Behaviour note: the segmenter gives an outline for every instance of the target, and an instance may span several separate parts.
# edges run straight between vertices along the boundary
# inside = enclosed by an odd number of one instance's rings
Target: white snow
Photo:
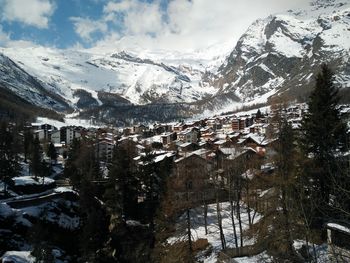
[[[5,263],[33,263],[35,262],[35,258],[34,257],[30,255],[30,251],[7,251],[2,257],[2,262]]]
[[[348,233],[350,234],[350,228],[346,226],[340,224],[334,223],[329,223],[328,222],[327,227],[334,229],[336,229],[343,232]]]
[[[269,42],[273,44],[274,48],[277,50],[286,57],[303,57],[303,56],[305,52],[302,45],[298,42],[294,41],[289,37],[282,33],[280,29],[278,29],[276,33],[272,35],[272,36],[269,40]]]
[[[203,207],[200,207],[190,210],[191,222],[191,233],[193,241],[200,239],[207,239],[209,243],[213,246],[213,254],[207,258],[203,258],[203,262],[209,263],[213,262],[217,262],[217,254],[221,249],[221,243],[219,229],[217,223],[216,204],[210,204],[208,207],[207,221],[208,219],[208,233],[206,236],[205,231],[203,213]],[[222,219],[222,224],[227,246],[230,247],[235,247],[232,223],[230,215],[230,206],[229,202],[220,203]],[[249,227],[247,209],[242,203],[241,214],[243,233],[240,233],[237,216],[234,216],[235,224],[238,240],[239,240],[241,235],[244,235],[244,233]],[[180,235],[169,238],[168,241],[171,245],[179,240],[186,240],[186,235]],[[244,236],[243,239],[244,240],[243,245],[251,245],[255,243],[255,240]],[[179,229],[185,229],[181,225],[186,217],[186,215],[181,215],[181,221],[177,227]],[[254,223],[258,222],[261,217],[258,213],[255,216]],[[255,212],[251,209],[251,216]],[[238,262],[244,262],[243,260]]]
[[[46,177],[39,177],[36,179],[32,176],[21,176],[19,177],[13,177],[12,180],[13,180],[15,185],[17,186],[32,185],[46,185],[53,184],[55,181],[53,179]]]

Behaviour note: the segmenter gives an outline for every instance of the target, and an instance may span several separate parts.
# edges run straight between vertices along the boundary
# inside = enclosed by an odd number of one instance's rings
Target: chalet
[[[232,124],[226,123],[227,124],[223,124],[222,127],[223,132],[226,133],[232,132]]]
[[[240,138],[241,134],[238,132],[231,132],[233,133],[229,133],[227,136],[229,140],[235,144],[237,143],[239,138]]]
[[[206,126],[213,129],[215,131],[222,128],[222,124],[221,121],[215,118],[211,119],[206,120]]]
[[[163,146],[165,146],[169,145],[174,141],[177,139],[177,134],[174,132],[168,132],[161,134],[162,142]]]
[[[328,254],[329,260],[331,262],[349,262],[350,260],[350,226],[344,224],[334,223],[329,223],[325,225],[327,230]]]
[[[131,129],[131,133],[134,134],[142,134],[145,130],[146,132],[147,127],[145,125],[141,124],[139,125],[133,126]]]
[[[232,147],[234,144],[231,140],[223,139],[219,140],[218,140],[214,142],[214,148],[217,149],[227,147]]]
[[[241,139],[240,139],[238,143],[242,145],[242,146],[254,148],[254,149],[257,147],[265,147],[269,145],[269,143],[273,140],[269,140],[264,136],[262,136],[255,134],[250,133],[244,137]]]
[[[235,169],[237,174],[241,174],[246,171],[246,164],[248,160],[253,160],[253,158],[258,158],[254,149],[247,147],[243,147],[245,148],[220,148],[221,152],[226,156],[223,160],[223,166],[224,170],[229,171],[229,170],[234,168]]]
[[[240,129],[240,120],[236,118],[234,120],[233,118],[231,122],[232,130],[235,131],[239,131]]]
[[[191,155],[177,159],[174,163],[174,170],[171,177],[171,182],[172,188],[174,192],[174,198],[177,209],[182,209],[186,208],[193,207],[200,205],[207,201],[213,200],[215,196],[214,193],[215,193],[210,180],[210,177],[212,166],[210,162],[196,154],[189,154]]]
[[[199,127],[201,126],[201,121],[197,120],[196,121],[188,122],[186,122],[187,129],[188,128],[192,128]]]
[[[182,123],[178,123],[177,125],[176,123],[173,127],[173,131],[178,132],[180,132],[184,130],[188,127],[187,125]]]
[[[178,132],[177,135],[178,141],[184,142],[182,143],[191,142],[196,143],[198,141],[199,133],[198,129],[194,128],[188,128],[188,129]]]
[[[209,130],[210,131],[203,133],[205,132],[201,133],[201,138],[206,141],[210,140],[214,140],[217,134],[213,131]]]
[[[179,145],[178,146],[178,147],[180,151],[180,153],[189,152],[190,152],[194,151],[198,149],[198,145],[196,143],[190,142],[185,142],[187,143],[183,143]]]
[[[268,124],[262,123],[256,123],[252,125],[249,128],[249,132],[251,133],[266,134],[266,131],[268,127]]]

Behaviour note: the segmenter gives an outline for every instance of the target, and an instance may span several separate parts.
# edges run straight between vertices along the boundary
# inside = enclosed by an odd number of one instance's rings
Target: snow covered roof
[[[213,143],[216,145],[221,145],[227,142],[226,140],[220,140]]]
[[[38,178],[36,181],[34,177],[30,176],[21,176],[19,177],[13,177],[12,179],[14,182],[16,186],[25,185],[40,185],[44,184],[46,185],[51,184],[55,182],[56,181],[50,178],[46,177],[43,179],[42,177],[38,177]]]

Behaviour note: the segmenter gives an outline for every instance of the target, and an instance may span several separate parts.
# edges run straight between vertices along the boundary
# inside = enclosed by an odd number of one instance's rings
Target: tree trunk
[[[187,209],[186,211],[187,219],[186,217],[187,221],[187,231],[188,241],[189,251],[192,255],[193,247],[192,249],[191,233],[191,224],[190,213],[190,209]]]
[[[230,200],[230,208],[231,218],[233,230],[235,242],[235,247],[238,248],[238,239],[236,230],[235,226],[234,213],[234,209],[233,200]]]
[[[290,220],[289,216],[289,212],[287,208],[286,191],[284,186],[282,186],[282,211],[284,218],[284,227],[286,238],[288,252],[292,255],[294,254],[293,241],[291,233]]]
[[[209,234],[208,233],[207,220],[208,206],[206,202],[204,202],[204,219],[205,231],[205,235]]]
[[[236,203],[236,212],[238,220],[240,232],[240,247],[243,247],[243,232],[242,223],[241,216],[240,205],[239,198]]]
[[[219,201],[218,194],[217,197],[217,201],[216,199],[217,205],[217,217],[219,229],[220,235],[220,237],[222,248],[223,251],[226,247],[226,244],[225,237],[223,232],[222,223],[221,211]]]

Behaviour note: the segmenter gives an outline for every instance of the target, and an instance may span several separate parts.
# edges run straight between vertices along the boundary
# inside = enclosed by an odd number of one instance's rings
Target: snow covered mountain
[[[134,104],[163,103],[191,102],[203,99],[215,93],[217,89],[200,81],[205,68],[201,61],[195,59],[188,59],[180,64],[179,57],[169,58],[161,61],[138,57],[132,53],[123,51],[111,54],[94,54],[87,51],[58,50],[41,47],[30,47],[32,48],[15,49],[7,48],[0,51],[14,61],[27,72],[42,82],[45,88],[65,98],[74,106],[78,103],[83,89],[84,95],[89,94],[97,105],[102,105],[99,96],[100,92],[116,94]]]
[[[43,107],[47,108],[51,108],[55,110],[60,111],[67,109],[69,106],[62,97],[58,96],[55,92],[51,92],[44,88],[44,84],[39,81],[25,71],[10,59],[0,53],[0,87],[8,89],[21,98],[25,100],[34,105]]]
[[[342,87],[350,87],[350,5],[348,1],[327,0],[329,1],[314,1],[308,10],[291,10],[283,14],[272,15],[265,19],[260,19],[254,22],[239,40],[235,48],[225,62],[218,70],[218,76],[212,84],[220,89],[219,93],[228,93],[232,92],[243,101],[258,100],[262,97],[266,98],[276,94],[284,94],[291,98],[305,95],[312,84],[314,74],[318,71],[322,62],[328,63],[335,72],[337,81]]]
[[[225,43],[197,52],[186,54],[167,51],[146,51],[134,52],[119,50],[112,52],[94,49],[86,50],[61,50],[43,47],[15,48],[0,48],[0,84],[33,104],[61,111],[78,108],[86,118],[92,115],[105,120],[112,118],[129,119],[142,115],[142,118],[162,120],[186,117],[208,110],[218,110],[228,105],[247,103],[265,102],[272,96],[282,94],[292,98],[304,98],[313,83],[313,76],[322,62],[327,62],[336,73],[337,81],[344,89],[350,86],[350,3],[345,0],[315,0],[307,10],[292,10],[255,21],[241,37],[233,50]]]

